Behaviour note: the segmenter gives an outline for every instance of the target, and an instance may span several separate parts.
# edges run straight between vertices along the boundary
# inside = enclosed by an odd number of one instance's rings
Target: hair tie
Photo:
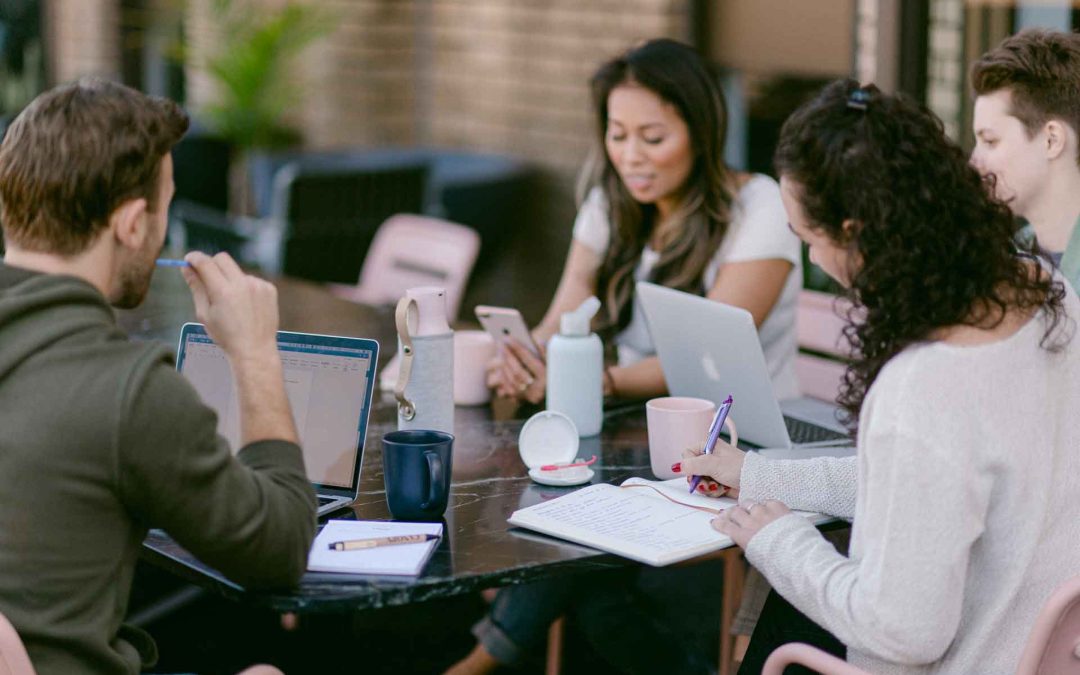
[[[863,88],[859,87],[851,92],[848,97],[846,104],[848,108],[863,111],[867,110],[870,99],[870,93]]]

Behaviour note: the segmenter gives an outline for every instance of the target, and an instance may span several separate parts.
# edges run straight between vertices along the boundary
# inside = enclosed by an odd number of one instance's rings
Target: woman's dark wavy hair
[[[909,345],[930,339],[935,330],[952,325],[988,326],[1000,323],[1007,308],[1046,310],[1046,326],[1041,345],[1054,351],[1064,344],[1053,334],[1064,317],[1064,285],[1045,272],[1033,273],[1031,257],[1041,253],[1014,240],[1016,226],[1007,206],[993,198],[989,186],[970,165],[962,150],[945,135],[942,124],[930,111],[904,96],[884,95],[874,86],[861,87],[853,79],[830,83],[817,97],[801,107],[784,123],[774,162],[779,174],[796,185],[800,203],[812,227],[849,251],[848,294],[854,305],[844,332],[854,348],[854,358],[846,373],[838,401],[845,410],[847,426],[855,433],[865,395],[886,363]],[[856,223],[849,233],[842,226],[847,219]]]
[[[731,216],[733,175],[723,161],[727,111],[721,90],[694,49],[670,39],[655,39],[636,47],[601,66],[590,81],[597,124],[599,157],[596,175],[585,175],[588,183],[602,187],[610,208],[611,242],[598,274],[597,289],[604,306],[594,325],[606,342],[631,321],[634,272],[658,215],[655,206],[634,201],[604,150],[608,123],[608,97],[617,86],[628,84],[640,85],[674,107],[687,126],[694,159],[681,204],[672,217],[682,223],[677,238],[663,249],[650,279],[662,285],[701,295],[704,271],[725,236]]]

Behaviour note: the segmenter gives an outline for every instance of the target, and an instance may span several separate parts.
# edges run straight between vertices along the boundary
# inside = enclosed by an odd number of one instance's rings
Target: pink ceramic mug
[[[459,405],[479,405],[487,403],[490,399],[490,393],[486,381],[486,366],[495,354],[495,346],[492,338],[486,331],[472,330],[454,332],[454,404]]]
[[[663,397],[650,400],[646,404],[647,426],[651,467],[655,477],[665,480],[680,476],[671,471],[672,464],[680,461],[684,450],[688,448],[700,449],[704,444],[717,406],[707,399],[685,397]],[[725,424],[733,444],[737,444],[738,438],[734,422],[729,414]]]

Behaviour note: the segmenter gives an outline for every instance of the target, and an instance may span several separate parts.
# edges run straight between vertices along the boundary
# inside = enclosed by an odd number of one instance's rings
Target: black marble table
[[[520,415],[505,420],[486,406],[456,409],[454,460],[451,497],[445,517],[445,537],[419,577],[384,577],[308,574],[297,588],[279,592],[253,592],[243,589],[193,557],[161,531],[152,531],[144,544],[143,558],[227,598],[279,611],[308,612],[354,611],[411,603],[536,579],[626,567],[635,562],[508,526],[506,519],[514,510],[560,496],[573,488],[544,487],[531,481],[517,451],[517,437],[523,422]],[[383,364],[391,356],[394,334],[390,309],[365,307],[335,298],[317,285],[287,279],[278,282],[282,329],[370,337],[380,340]],[[601,436],[582,440],[579,457],[598,456],[593,482],[619,482],[631,476],[651,477],[643,405],[632,405],[608,412]],[[119,322],[135,337],[176,343],[182,322],[194,320],[190,298],[179,275],[163,269],[157,273],[147,304],[133,312],[120,312]],[[381,435],[397,427],[392,396],[382,394],[374,407],[364,450],[359,499],[349,508],[332,517],[377,520],[390,519],[384,496],[381,448]]]

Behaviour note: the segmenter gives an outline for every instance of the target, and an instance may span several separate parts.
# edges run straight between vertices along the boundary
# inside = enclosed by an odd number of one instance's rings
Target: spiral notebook
[[[392,545],[362,550],[340,551],[330,549],[329,544],[343,541],[405,535],[422,534],[442,535],[442,523],[409,523],[382,521],[330,520],[316,537],[309,554],[308,571],[368,575],[419,575],[440,542],[436,540],[421,543]]]

